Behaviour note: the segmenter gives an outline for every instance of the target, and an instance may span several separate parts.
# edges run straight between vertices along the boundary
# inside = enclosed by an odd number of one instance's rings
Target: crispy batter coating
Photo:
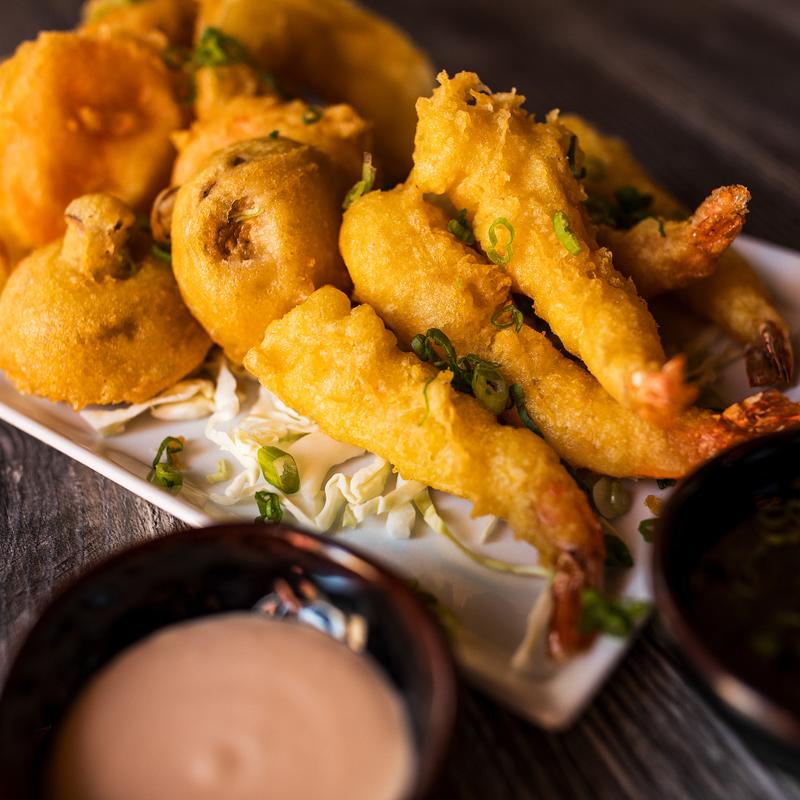
[[[717,188],[700,205],[688,220],[670,221],[648,217],[628,230],[620,230],[604,225],[598,226],[598,240],[612,251],[615,264],[620,271],[632,278],[640,294],[646,299],[688,285],[713,273],[720,258],[740,232],[745,220],[750,193],[743,185],[733,185]]]
[[[88,0],[82,8],[82,30],[107,35],[129,35],[151,44],[160,50],[168,46],[191,46],[194,24],[197,12],[197,0],[138,0],[134,2],[115,0]]]
[[[135,214],[121,202],[107,195],[90,195],[74,200],[67,209],[67,236],[34,252],[17,267],[0,296],[0,366],[19,391],[69,403],[77,409],[90,404],[141,402],[166,389],[202,363],[211,342],[183,304],[170,267],[150,256],[150,238],[134,227]]]
[[[11,59],[0,65],[0,236],[13,262],[30,249],[51,241],[64,233],[64,209],[71,200],[89,192],[110,192],[143,212],[168,178],[174,152],[168,136],[181,125],[181,113],[173,97],[169,75],[158,55],[131,39],[100,38],[72,33],[42,33],[36,41],[22,44]]]
[[[429,94],[433,85],[433,71],[427,58],[401,30],[349,0],[271,0],[266,4],[260,0],[202,0],[198,29],[217,27],[242,41],[264,68],[295,89],[307,88],[330,103],[347,102],[375,124],[375,143],[389,174],[400,181],[410,168],[416,119],[414,104],[418,97]]]
[[[355,286],[355,298],[372,306],[407,349],[414,335],[436,326],[445,332],[460,355],[472,353],[499,363],[506,378],[523,386],[527,409],[551,446],[571,464],[604,474],[622,477],[680,477],[725,448],[765,431],[792,426],[800,420],[800,408],[777,393],[754,397],[727,410],[722,416],[700,409],[688,409],[669,430],[657,427],[617,403],[581,365],[563,355],[544,335],[524,324],[518,333],[512,328],[498,331],[490,320],[496,311],[510,304],[510,280],[501,267],[491,263],[447,231],[448,215],[424,199],[415,187],[400,187],[388,192],[371,192],[346,211],[340,237],[340,248]],[[730,424],[735,417],[741,424]]]
[[[371,125],[359,116],[352,107],[342,104],[318,109],[300,100],[283,102],[273,97],[238,97],[226,104],[211,118],[194,123],[190,129],[172,137],[180,152],[174,166],[172,182],[179,185],[190,179],[213,153],[235,142],[268,136],[274,131],[287,138],[313,146],[330,158],[332,164],[342,175],[345,192],[360,176],[364,152],[372,149]]]
[[[741,255],[729,249],[722,252],[715,273],[677,292],[677,296],[700,315],[716,323],[729,335],[746,346],[748,376],[752,386],[787,385],[791,383],[793,371],[793,356],[788,326],[769,299],[769,294],[751,267]],[[615,190],[622,186],[635,186],[641,193],[653,195],[652,212],[658,216],[685,216],[686,211],[666,190],[654,183],[621,140],[605,136],[584,120],[573,115],[562,116],[562,121],[578,135],[581,149],[585,155],[587,173],[584,182],[589,192],[611,199]]]
[[[341,196],[338,177],[318,150],[281,137],[252,140],[233,144],[213,155],[199,172],[178,191],[172,221],[173,268],[185,302],[216,343],[220,344],[231,359],[240,363],[248,349],[259,342],[268,323],[278,318],[325,283],[348,286],[347,276],[336,246],[341,216]]]
[[[363,447],[389,460],[403,476],[472,500],[475,514],[491,513],[508,520],[517,536],[538,547],[541,561],[570,577],[559,581],[557,605],[573,604],[586,584],[596,585],[601,579],[604,547],[598,524],[582,491],[578,489],[551,449],[531,432],[502,425],[473,398],[459,393],[450,386],[451,373],[442,373],[397,348],[395,339],[368,304],[351,309],[347,296],[332,287],[324,287],[267,329],[262,343],[249,352],[244,363],[270,391],[301,413],[315,420],[325,432],[338,440]],[[558,655],[579,645],[575,615],[580,611],[579,598],[563,631],[555,631],[550,641]]]
[[[508,259],[506,220],[514,229],[513,250],[507,268],[516,288],[534,300],[536,310],[571,352],[579,356],[608,392],[618,401],[658,424],[670,425],[696,394],[684,383],[682,358],[666,362],[654,320],[632,284],[614,269],[609,250],[597,247],[592,227],[581,204],[585,193],[572,174],[566,156],[570,135],[553,114],[546,123],[537,123],[521,108],[524,98],[515,94],[487,94],[475,73],[460,73],[451,80],[444,72],[432,97],[420,99],[412,181],[427,193],[446,194],[458,208],[465,208],[472,217],[474,232],[484,251]],[[558,235],[559,222],[566,230]]]

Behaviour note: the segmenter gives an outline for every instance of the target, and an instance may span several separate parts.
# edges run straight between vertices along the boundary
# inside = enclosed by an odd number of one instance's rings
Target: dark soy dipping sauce
[[[753,512],[738,523],[704,554],[691,573],[689,584],[689,614],[705,643],[734,674],[788,710],[800,716],[800,485],[795,481],[792,496],[758,498]]]

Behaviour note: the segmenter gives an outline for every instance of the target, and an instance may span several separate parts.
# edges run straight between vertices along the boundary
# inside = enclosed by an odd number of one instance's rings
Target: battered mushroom
[[[77,33],[42,33],[36,41],[22,44],[13,57],[0,66],[0,237],[13,263],[32,249],[52,241],[64,232],[64,209],[71,200],[89,192],[109,192],[144,212],[158,190],[167,183],[174,152],[168,136],[181,125],[181,112],[173,97],[171,79],[159,55],[130,38],[103,38]]]
[[[349,281],[338,251],[337,240],[341,217],[341,199],[337,177],[324,156],[313,147],[278,137],[250,140],[227,147],[210,158],[202,169],[178,191],[172,222],[172,247],[175,275],[186,303],[216,343],[220,344],[231,359],[241,362],[247,350],[259,342],[268,323],[284,314],[325,283],[345,287]]]
[[[0,297],[0,367],[20,391],[70,403],[76,410],[87,405],[143,401],[164,390],[201,364],[211,342],[183,304],[169,264],[151,256],[151,240],[145,232],[135,226],[135,215],[129,207],[109,195],[88,195],[73,201],[66,210],[67,230],[64,238],[34,252],[17,266]]]

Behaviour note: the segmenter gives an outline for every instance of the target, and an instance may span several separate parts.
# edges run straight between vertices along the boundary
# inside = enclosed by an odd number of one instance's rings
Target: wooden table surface
[[[369,3],[411,31],[442,68],[476,70],[492,88],[516,87],[528,97],[528,107],[540,114],[553,107],[577,111],[629,139],[656,176],[689,204],[720,183],[742,182],[752,188],[753,202],[747,232],[800,249],[800,90],[800,5],[794,0],[682,0],[634,3],[627,0],[498,0],[492,3],[463,0],[376,1]],[[650,625],[578,723],[563,735],[544,734],[473,690],[465,689],[452,754],[436,796],[444,798],[763,798],[800,798],[800,782],[758,757],[696,689],[656,625]],[[181,523],[89,470],[6,425],[0,424],[0,674],[18,640],[54,587],[117,548],[172,530]],[[73,26],[79,4],[74,0],[28,0],[24,3],[3,3],[0,52],[8,52],[39,29]]]

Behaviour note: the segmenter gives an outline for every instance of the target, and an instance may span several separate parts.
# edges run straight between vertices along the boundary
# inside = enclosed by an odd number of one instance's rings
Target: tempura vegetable
[[[87,405],[145,401],[168,387],[202,364],[211,342],[181,300],[170,266],[151,254],[152,239],[136,225],[133,211],[115,198],[105,195],[89,195],[74,200],[66,210],[67,231],[64,238],[34,252],[15,269],[0,297],[0,367],[21,392],[67,402],[77,409]]]
[[[110,192],[144,213],[160,188],[167,182],[174,152],[168,136],[181,125],[181,112],[173,97],[170,77],[159,55],[131,39],[101,38],[72,33],[42,33],[35,42],[22,43],[13,57],[0,66],[0,237],[13,263],[32,248],[48,243],[65,232],[64,209],[71,200],[88,192]]]
[[[490,513],[507,519],[518,537],[538,547],[540,562],[556,571],[553,587],[556,608],[550,638],[551,649],[558,657],[572,652],[583,642],[578,630],[582,588],[600,584],[604,554],[603,537],[583,492],[576,486],[553,451],[531,432],[502,425],[473,398],[455,391],[450,384],[452,375],[420,362],[414,355],[400,352],[393,336],[367,304],[352,310],[345,294],[326,286],[268,328],[261,344],[249,351],[244,364],[271,391],[301,414],[312,419],[331,437],[366,449],[390,461],[404,478],[418,481],[473,501],[475,515]]]
[[[317,287],[329,283],[344,287],[349,283],[336,245],[341,216],[340,180],[325,157],[314,148],[281,137],[250,140],[234,144],[216,153],[177,193],[171,228],[173,267],[184,300],[198,320],[232,360],[240,363],[248,349],[259,342],[267,325],[310,295]]]
[[[388,192],[371,192],[346,211],[340,237],[340,248],[355,287],[355,298],[372,306],[398,338],[402,347],[409,348],[415,335],[433,327],[443,331],[461,355],[470,353],[497,363],[506,379],[523,387],[526,409],[550,445],[570,464],[613,477],[680,478],[712,456],[738,442],[764,432],[799,424],[800,407],[776,393],[755,396],[719,415],[703,409],[688,409],[669,430],[655,426],[617,403],[581,365],[563,355],[548,339],[512,314],[511,282],[503,268],[490,262],[452,232],[454,220],[439,207],[425,201],[416,187],[400,187]]]
[[[677,297],[701,316],[709,319],[746,347],[748,377],[752,386],[789,385],[793,371],[793,353],[787,325],[772,303],[766,290],[752,268],[741,255],[727,248],[721,255],[714,274],[699,281],[676,293]],[[620,139],[605,136],[580,117],[570,115],[561,117],[564,124],[577,134],[580,149],[585,154],[584,165],[587,171],[583,181],[590,195],[598,196],[610,201],[621,188],[633,188],[640,197],[652,197],[645,212],[665,219],[686,217],[684,207],[664,189],[653,182]]]
[[[363,154],[372,149],[371,125],[360,117],[350,106],[344,104],[319,108],[299,100],[283,102],[273,97],[239,97],[229,101],[211,118],[193,123],[190,130],[175,135],[174,140],[180,152],[173,168],[172,183],[180,185],[190,179],[213,153],[233,143],[255,138],[280,135],[298,142],[312,145],[327,156],[335,170],[341,174],[345,192],[358,178],[362,169]]]
[[[546,123],[536,123],[521,107],[525,99],[514,93],[489,95],[474,73],[461,73],[451,79],[443,72],[432,97],[418,100],[419,116],[411,181],[425,192],[447,195],[458,208],[466,208],[477,240],[490,259],[505,266],[517,290],[533,299],[537,315],[545,319],[567,349],[579,356],[604,387],[619,402],[659,425],[670,425],[696,394],[684,381],[684,361],[680,356],[666,362],[655,322],[633,284],[614,269],[609,250],[597,246],[591,224],[582,205],[584,191],[572,173],[568,151],[570,135],[553,114]]]
[[[418,97],[429,94],[433,85],[433,72],[427,58],[400,30],[373,13],[347,0],[271,0],[267,5],[258,0],[202,0],[198,30],[217,28],[241,41],[262,67],[298,93],[304,87],[330,103],[347,102],[375,124],[375,141],[389,175],[402,180],[410,167],[416,118],[414,104]]]

